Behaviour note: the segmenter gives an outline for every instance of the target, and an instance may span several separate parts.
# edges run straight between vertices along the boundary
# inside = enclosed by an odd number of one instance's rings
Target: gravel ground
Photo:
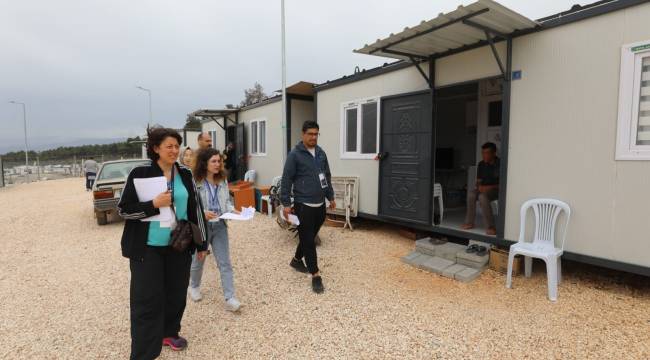
[[[354,232],[325,227],[321,232],[324,245],[318,249],[327,293],[319,296],[310,292],[310,280],[287,267],[296,243],[264,215],[249,223],[230,223],[231,251],[238,297],[245,305],[240,315],[224,311],[218,274],[212,259],[206,264],[202,303],[188,302],[181,333],[190,341],[189,349],[178,354],[164,349],[161,359],[228,358],[302,359],[307,358],[400,358],[589,359],[650,359],[650,286],[645,278],[599,271],[581,266],[567,266],[556,304],[547,301],[544,268],[537,268],[532,279],[514,278],[514,290],[504,289],[505,276],[488,270],[474,282],[464,284],[414,269],[399,260],[415,246],[412,241],[400,237],[392,226],[364,223]],[[0,189],[0,230],[4,244],[0,249],[0,359],[62,359],[127,358],[129,350],[128,261],[120,256],[119,239],[123,225],[120,221],[99,227],[93,218],[90,194],[84,191],[82,179],[64,179]]]

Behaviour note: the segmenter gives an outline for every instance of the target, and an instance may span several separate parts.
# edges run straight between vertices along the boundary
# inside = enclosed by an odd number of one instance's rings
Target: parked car
[[[103,225],[108,224],[109,214],[117,212],[117,206],[128,176],[131,170],[135,167],[150,164],[150,160],[139,159],[137,160],[121,160],[104,162],[100,168],[92,189],[93,195],[94,210],[98,225]]]

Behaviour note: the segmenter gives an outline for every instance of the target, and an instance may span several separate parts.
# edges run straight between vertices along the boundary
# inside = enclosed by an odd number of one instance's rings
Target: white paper
[[[145,202],[153,200],[157,196],[167,190],[167,179],[163,176],[159,177],[145,178],[138,178],[134,179],[134,185],[140,202]],[[170,223],[172,219],[172,212],[170,207],[159,208],[160,214],[140,220],[148,222],[153,221],[158,221]]]
[[[251,207],[247,207],[249,208],[242,208],[242,210],[240,214],[231,213],[227,213],[223,214],[219,217],[219,219],[228,220],[234,220],[245,221],[253,219],[255,212],[255,208]]]
[[[288,220],[284,215],[284,211],[280,211],[280,216],[283,220],[295,225],[295,226],[299,226],[300,224],[299,218],[295,215],[293,214],[289,214]]]
[[[293,214],[289,214],[289,219],[288,219],[290,223],[294,224],[295,226],[299,226],[300,224],[299,218],[295,215]]]

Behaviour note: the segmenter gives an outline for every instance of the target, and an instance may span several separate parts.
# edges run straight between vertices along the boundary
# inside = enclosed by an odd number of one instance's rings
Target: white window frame
[[[266,118],[261,118],[259,119],[255,119],[250,121],[249,129],[248,134],[249,132],[249,155],[256,157],[260,157],[267,156],[268,138],[268,123]],[[261,139],[260,135],[259,126],[260,123],[264,123],[265,127],[264,139],[264,143],[265,147],[264,152],[260,152]],[[257,128],[256,132],[257,138],[255,139],[257,148],[257,152],[253,152],[253,125]]]
[[[638,119],[639,115],[640,91],[641,78],[640,73],[643,59],[650,56],[650,40],[624,45],[621,51],[621,58],[620,81],[617,131],[616,160],[650,160],[650,145],[636,145],[636,140],[638,132]]]
[[[380,126],[381,128],[380,119],[381,119],[380,114],[381,105],[379,96],[370,97],[341,103],[340,140],[340,159],[357,159],[374,160],[379,152],[380,146]],[[361,135],[362,135],[363,118],[362,105],[366,104],[372,102],[376,102],[377,106],[377,112],[376,152],[370,153],[361,153],[362,141]],[[353,152],[349,152],[346,148],[347,136],[346,111],[352,109],[357,108],[357,150]]]

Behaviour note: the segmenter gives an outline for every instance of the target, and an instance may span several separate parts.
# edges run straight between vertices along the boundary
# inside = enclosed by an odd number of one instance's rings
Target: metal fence
[[[84,176],[83,167],[83,162],[91,157],[101,165],[105,161],[136,158],[140,158],[142,154],[134,154],[130,156],[118,156],[106,154],[88,154],[88,155],[69,157],[57,159],[40,160],[38,157],[27,166],[23,162],[11,162],[0,159],[0,169],[2,173],[0,177],[0,186],[6,186],[37,181],[43,181]]]

